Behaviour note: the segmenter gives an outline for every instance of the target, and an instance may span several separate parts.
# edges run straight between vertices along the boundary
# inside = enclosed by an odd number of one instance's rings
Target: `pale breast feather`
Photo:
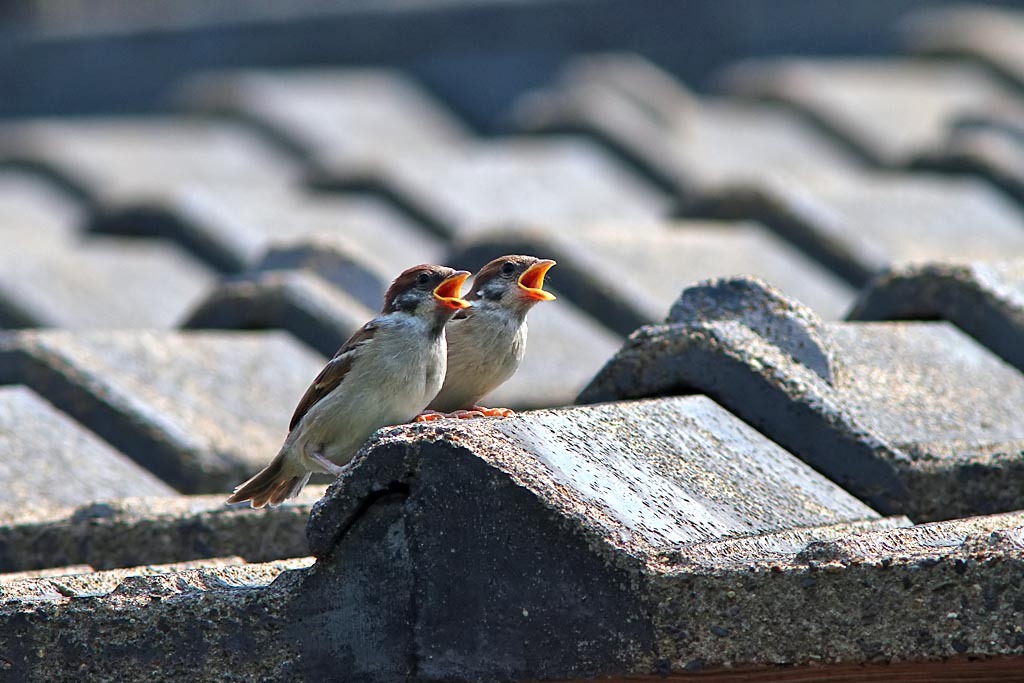
[[[377,328],[376,321],[370,321],[348,339],[313,381],[300,400],[291,419],[289,426],[289,431],[293,430],[312,407],[338,387],[350,370],[357,354],[356,349],[364,345],[372,339]]]

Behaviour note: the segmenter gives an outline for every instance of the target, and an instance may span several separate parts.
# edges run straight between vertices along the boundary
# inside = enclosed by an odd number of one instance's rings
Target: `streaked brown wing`
[[[376,329],[375,321],[370,321],[348,339],[314,380],[300,400],[291,419],[289,431],[293,430],[300,421],[313,406],[340,385],[342,381],[352,366],[355,355],[355,349],[372,338]]]

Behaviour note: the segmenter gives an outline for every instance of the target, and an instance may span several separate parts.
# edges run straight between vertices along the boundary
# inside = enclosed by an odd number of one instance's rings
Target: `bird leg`
[[[488,408],[475,405],[468,409],[462,409],[447,413],[430,410],[426,410],[414,418],[414,422],[426,422],[448,418],[465,419],[469,419],[487,417],[509,417],[514,415],[514,411],[506,408]]]
[[[499,417],[503,418],[513,416],[515,412],[507,408],[490,408],[474,405],[470,409],[453,411],[449,416],[461,419],[469,419],[481,417]]]
[[[424,410],[414,418],[413,422],[428,422],[446,418],[448,415],[444,413],[432,410]]]
[[[322,467],[324,468],[327,473],[333,476],[338,477],[348,469],[348,464],[344,465],[337,465],[331,461],[318,451],[312,453],[309,457]]]

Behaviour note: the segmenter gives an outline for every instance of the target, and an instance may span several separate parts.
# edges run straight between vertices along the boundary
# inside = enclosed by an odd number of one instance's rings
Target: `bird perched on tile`
[[[304,393],[290,422],[289,433],[279,453],[266,468],[236,488],[227,503],[250,501],[253,508],[275,505],[298,494],[314,472],[340,475],[364,441],[379,427],[407,422],[415,417],[440,390],[446,374],[447,348],[445,326],[457,311],[471,307],[459,294],[470,273],[436,265],[421,265],[405,270],[388,288],[382,313],[350,337]]]
[[[507,255],[491,261],[478,272],[466,300],[472,301],[472,307],[458,313],[448,325],[448,370],[443,387],[417,421],[426,421],[445,417],[447,413],[455,417],[506,416],[513,412],[504,408],[485,408],[476,404],[481,398],[508,380],[517,370],[524,356],[527,333],[526,315],[537,302],[554,300],[556,296],[543,289],[545,274],[555,265],[555,261],[522,255]]]

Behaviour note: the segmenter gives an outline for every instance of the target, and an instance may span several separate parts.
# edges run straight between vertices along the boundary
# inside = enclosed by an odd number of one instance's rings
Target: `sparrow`
[[[387,289],[382,313],[353,334],[326,365],[301,398],[290,421],[289,432],[278,454],[265,469],[234,489],[227,504],[250,501],[253,508],[276,505],[299,494],[313,472],[341,475],[365,440],[380,427],[411,421],[441,389],[446,374],[447,360],[446,325],[455,313],[470,306],[459,294],[470,273],[436,265],[421,265],[406,269]]]
[[[556,296],[543,289],[545,275],[557,262],[524,255],[507,255],[491,261],[478,272],[466,299],[472,303],[472,307],[458,312],[447,327],[448,353],[448,371],[441,390],[428,405],[428,410],[416,417],[416,421],[427,421],[448,416],[464,418],[487,416],[508,416],[513,412],[505,408],[485,408],[476,404],[481,398],[505,382],[516,372],[524,356],[527,334],[526,315],[537,302],[554,300]]]

